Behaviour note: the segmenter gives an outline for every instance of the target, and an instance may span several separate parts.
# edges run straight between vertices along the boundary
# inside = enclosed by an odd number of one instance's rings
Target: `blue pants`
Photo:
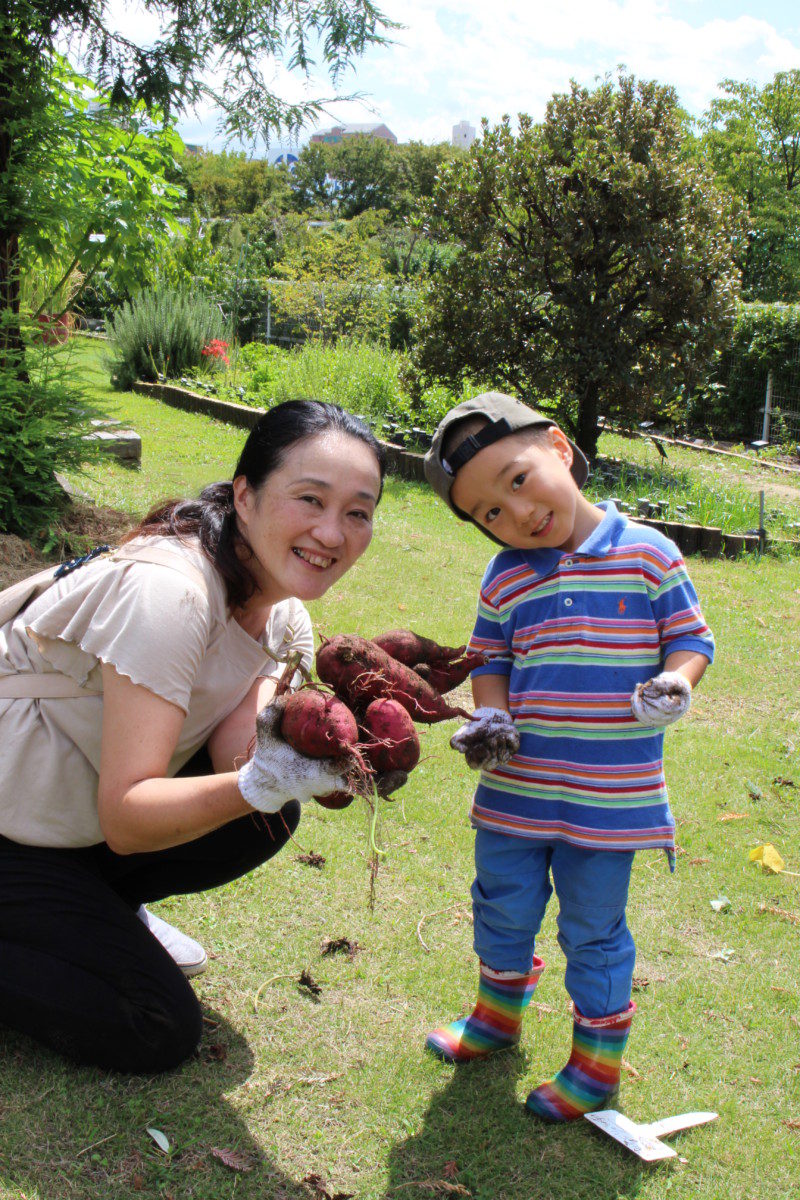
[[[567,961],[565,984],[571,999],[585,1017],[602,1017],[624,1010],[629,1003],[636,948],[624,916],[634,852],[583,849],[563,841],[541,842],[477,828],[475,850],[476,878],[472,888],[475,952],[486,965],[497,970],[528,972],[548,900],[554,889],[559,901],[558,940]]]

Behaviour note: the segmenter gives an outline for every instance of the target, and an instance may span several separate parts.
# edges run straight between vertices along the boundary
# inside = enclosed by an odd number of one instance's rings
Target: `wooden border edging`
[[[684,439],[669,438],[665,435],[648,433],[636,431],[635,435],[641,440],[650,440],[693,450],[721,456],[732,457],[746,462],[750,465],[760,468],[777,470],[796,475],[800,474],[800,467],[760,459],[757,452],[749,455],[703,444],[699,445]],[[617,436],[625,436],[621,433],[617,432]],[[612,428],[608,432],[615,432]]]
[[[221,420],[241,428],[252,429],[265,410],[218,399],[169,384],[137,381],[133,385],[133,391],[150,396],[185,411],[199,413]]]
[[[723,557],[734,558],[744,551],[759,552],[761,540],[757,534],[740,534],[724,533],[720,528],[700,526],[650,518],[634,517],[635,522],[658,530],[674,541],[683,555],[700,554],[712,558]],[[200,413],[242,428],[251,429],[266,410],[220,400],[169,384],[138,381],[132,386],[135,392],[151,396],[185,411]],[[390,443],[381,442],[386,453],[388,470],[393,474],[412,481],[424,482],[423,455]],[[800,547],[798,541],[768,539],[766,545]],[[753,463],[747,456],[735,455]],[[703,447],[690,447],[699,450]],[[732,452],[716,451],[725,454]],[[775,466],[779,464],[760,464]]]

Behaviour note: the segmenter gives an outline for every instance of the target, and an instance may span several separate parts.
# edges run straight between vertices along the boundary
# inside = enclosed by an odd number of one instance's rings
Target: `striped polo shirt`
[[[712,661],[715,646],[678,548],[659,532],[630,522],[606,501],[603,520],[576,551],[505,549],[490,562],[481,587],[477,618],[469,649],[485,653],[489,661],[473,673],[508,675],[510,709],[521,737],[519,751],[508,764],[482,773],[471,810],[472,825],[537,840],[562,840],[591,849],[631,850],[663,846],[674,859],[674,826],[663,773],[663,730],[647,728],[634,719],[629,701],[636,684],[661,672],[666,655],[679,650],[698,651]]]

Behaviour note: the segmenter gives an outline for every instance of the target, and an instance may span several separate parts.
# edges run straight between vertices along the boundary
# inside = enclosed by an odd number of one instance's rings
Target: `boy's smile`
[[[574,550],[602,520],[603,514],[583,496],[570,472],[572,450],[566,437],[555,426],[533,435],[527,431],[505,437],[481,450],[458,471],[451,489],[452,502],[464,513],[508,546],[521,549],[557,548]]]

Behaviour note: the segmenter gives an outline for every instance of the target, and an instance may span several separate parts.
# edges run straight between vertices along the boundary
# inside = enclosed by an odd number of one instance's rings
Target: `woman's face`
[[[372,521],[380,490],[380,471],[373,451],[360,439],[336,432],[325,432],[297,443],[286,453],[283,463],[266,478],[258,490],[251,489],[242,475],[233,481],[235,506],[241,529],[255,556],[247,565],[258,581],[262,597],[271,604],[291,596],[308,601],[319,597],[349,569],[369,545],[372,535]]]

